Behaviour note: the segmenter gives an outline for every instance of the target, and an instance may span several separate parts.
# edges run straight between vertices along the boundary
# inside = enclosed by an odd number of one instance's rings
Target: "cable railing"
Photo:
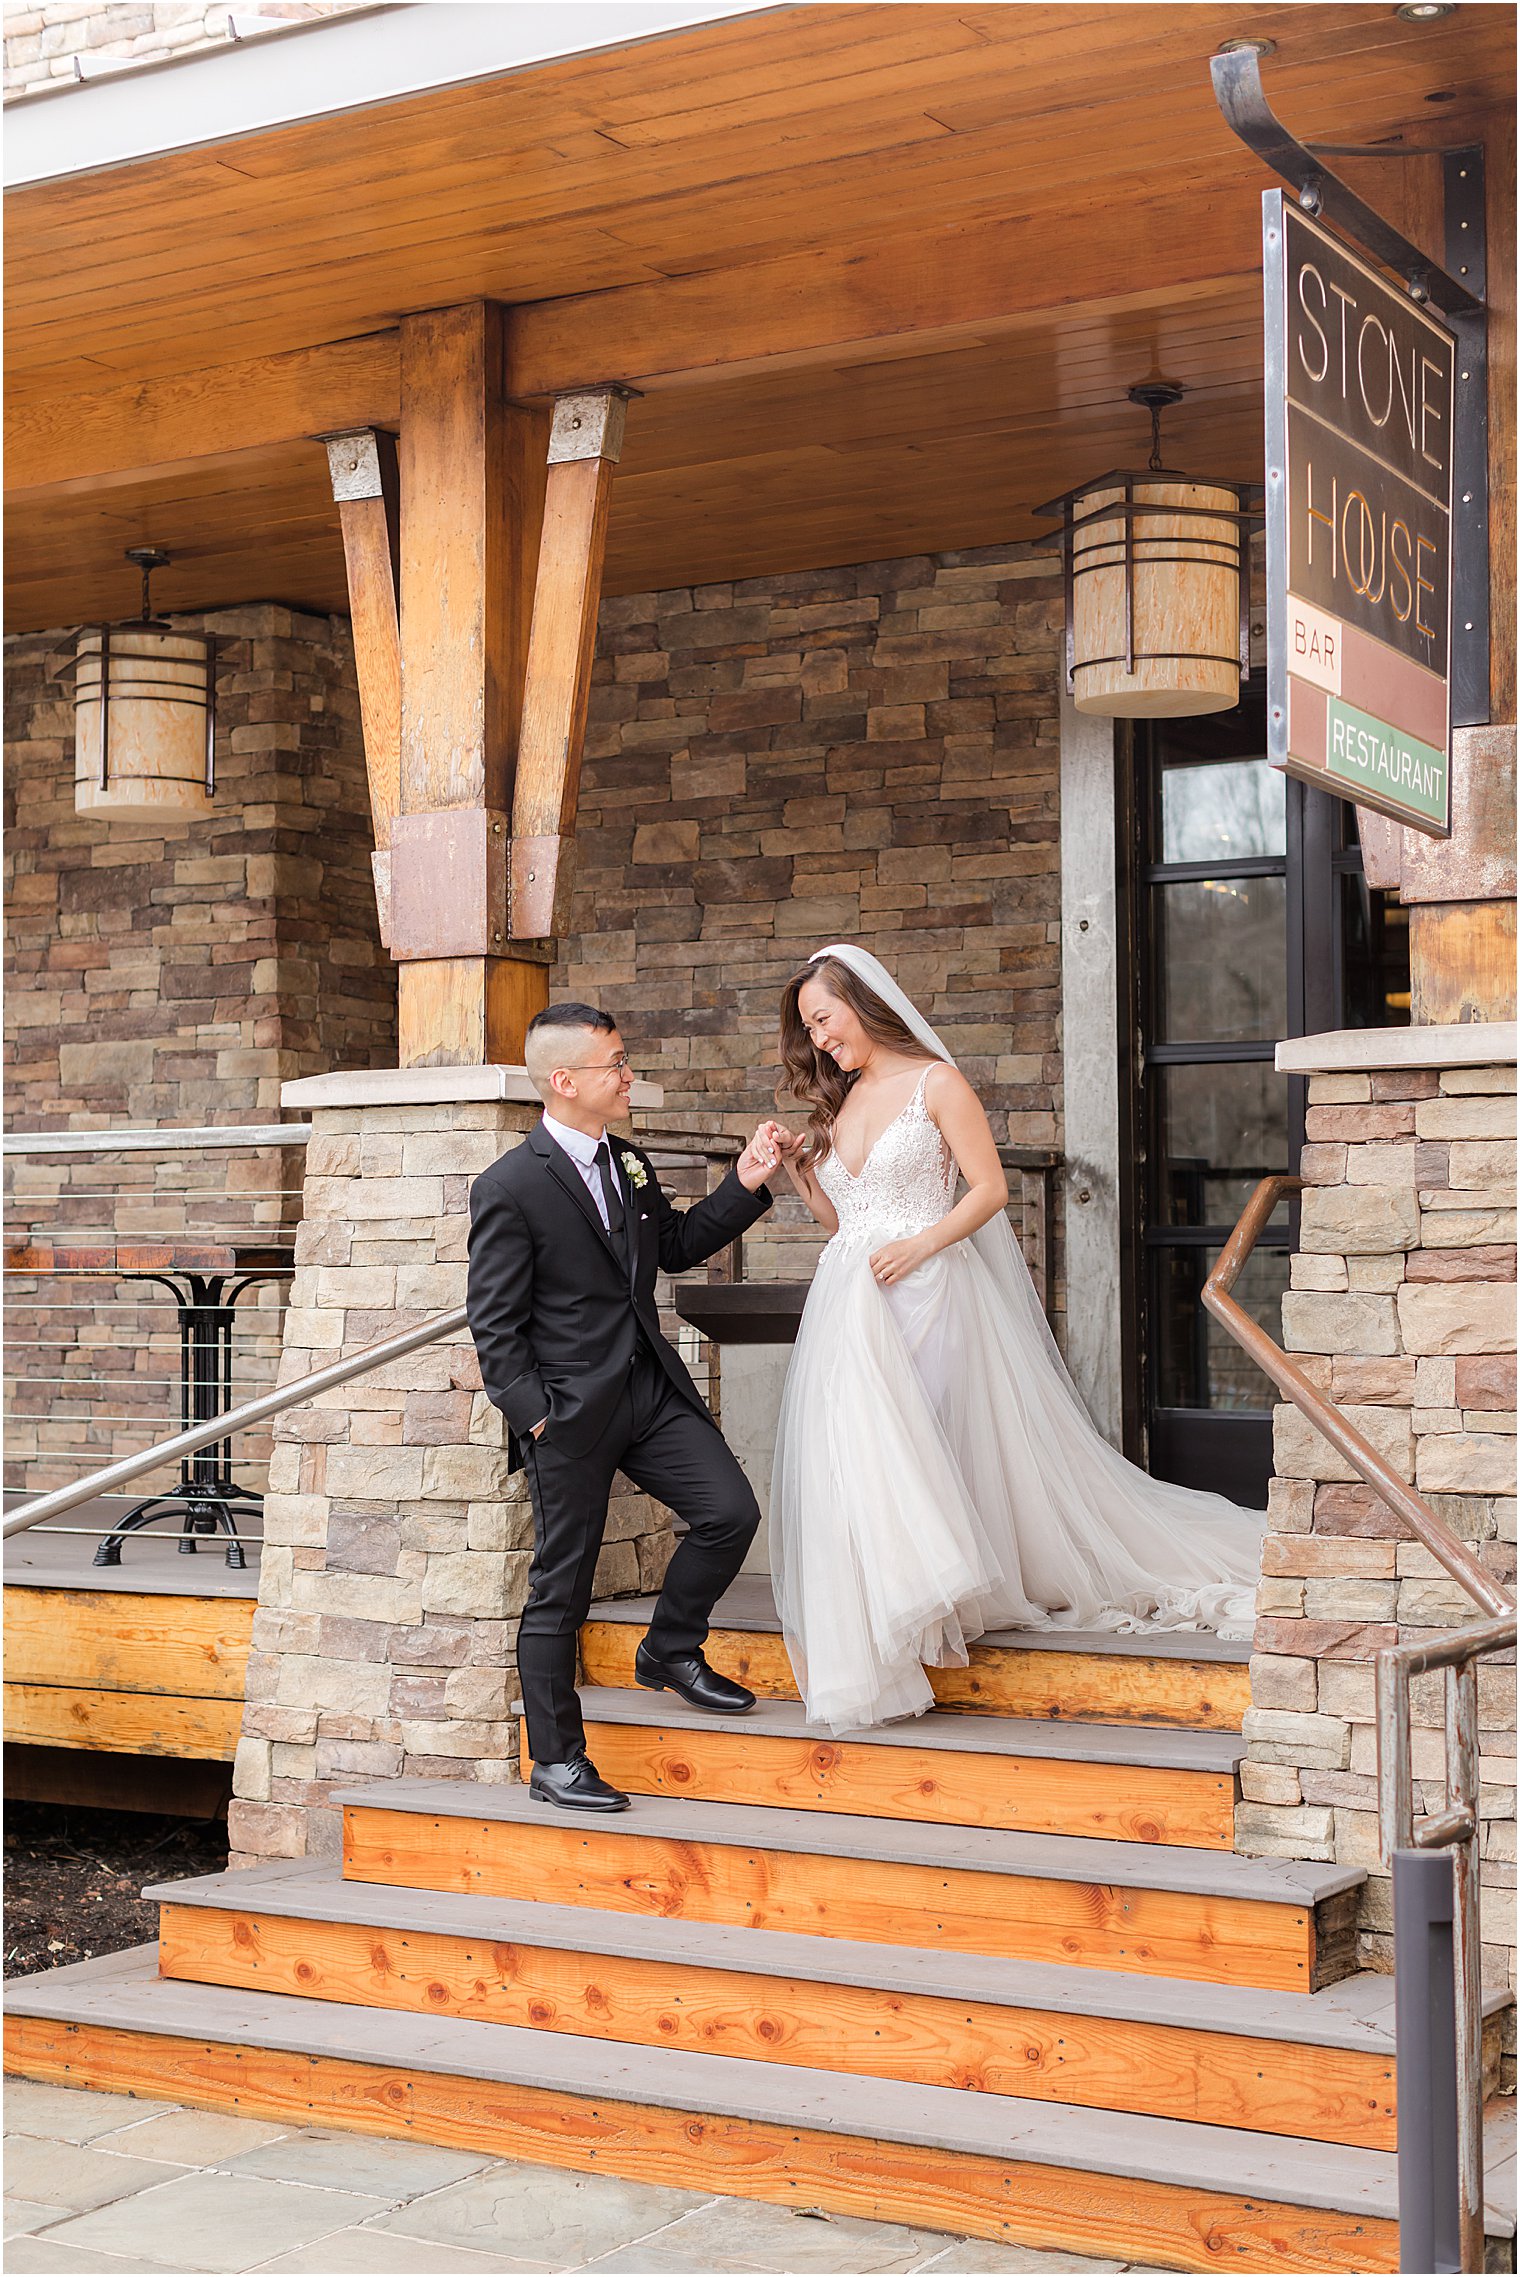
[[[299,1159],[310,1125],[258,1124],[191,1128],[117,1127],[4,1135],[7,1229],[4,1253],[10,1328],[7,1351],[7,1489],[44,1488],[159,1438],[170,1415],[187,1430],[273,1383],[280,1362],[283,1310],[301,1204]],[[180,1549],[193,1552],[202,1536],[224,1537],[228,1564],[240,1568],[257,1542],[269,1446],[254,1439],[237,1450],[224,1437],[172,1468],[149,1469],[139,1501],[89,1513],[90,1522],[67,1531],[98,1537],[97,1565],[118,1564],[123,1538],[165,1519],[179,1522]]]
[[[65,1515],[93,1497],[112,1494],[160,1464],[190,1457],[217,1439],[260,1425],[292,1408],[467,1326],[467,1310],[462,1305],[358,1350],[154,1446],[128,1455],[81,1480],[40,1495],[4,1517],[4,1538]]]
[[[49,1481],[4,1521],[6,1535],[73,1513],[133,1482],[152,1481],[156,1490],[98,1524],[49,1525],[49,1532],[96,1539],[96,1565],[119,1565],[124,1539],[164,1517],[184,1517],[180,1548],[194,1549],[197,1535],[225,1532],[227,1564],[240,1569],[263,1537],[246,1522],[261,1511],[262,1495],[247,1476],[267,1465],[267,1448],[241,1452],[234,1473],[232,1439],[269,1422],[286,1407],[416,1346],[389,1340],[303,1381],[293,1398],[253,1396],[279,1369],[283,1304],[258,1303],[291,1276],[302,1191],[268,1155],[306,1147],[310,1123],[5,1134],[11,1222],[4,1253],[13,1324],[9,1456],[14,1470],[83,1468],[85,1475],[54,1488]],[[639,1135],[673,1200],[689,1205],[718,1183],[744,1143],[723,1132],[650,1130]],[[661,1286],[661,1315],[715,1415],[721,1410],[720,1358],[715,1344],[676,1315],[669,1288]],[[122,1438],[154,1427],[177,1399],[182,1430],[102,1464]],[[177,1334],[161,1329],[161,1304],[120,1294],[133,1282],[166,1287],[176,1300]],[[709,1280],[734,1283],[744,1276],[743,1242],[735,1240],[708,1263]],[[442,1315],[419,1339],[422,1343],[464,1326],[464,1311]],[[120,1292],[106,1308],[90,1293],[107,1277]],[[124,1169],[100,1157],[133,1157]]]
[[[1481,2272],[1485,2265],[1483,2146],[1483,1996],[1481,1972],[1478,1660],[1516,1646],[1516,1601],[1413,1486],[1400,1476],[1230,1294],[1278,1202],[1304,1190],[1305,1180],[1283,1173],[1261,1180],[1203,1287],[1203,1304],[1489,1619],[1381,1650],[1376,1661],[1380,1842],[1394,1884],[1400,2249],[1404,2270]],[[1445,1808],[1417,1813],[1412,1758],[1412,1683],[1417,1674],[1444,1671]]]

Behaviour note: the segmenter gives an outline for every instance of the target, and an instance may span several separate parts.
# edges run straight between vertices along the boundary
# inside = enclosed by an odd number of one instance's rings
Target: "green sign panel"
[[[1326,762],[1329,773],[1354,786],[1354,794],[1412,810],[1445,828],[1447,811],[1447,759],[1445,753],[1391,725],[1349,705],[1334,695],[1326,698]]]

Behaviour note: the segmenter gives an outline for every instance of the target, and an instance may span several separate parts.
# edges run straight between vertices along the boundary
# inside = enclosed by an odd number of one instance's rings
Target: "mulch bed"
[[[9,1804],[5,1816],[4,1975],[25,1975],[154,1941],[157,1934],[158,1906],[141,1899],[143,1885],[226,1869],[227,1837],[223,1823],[32,1802]]]

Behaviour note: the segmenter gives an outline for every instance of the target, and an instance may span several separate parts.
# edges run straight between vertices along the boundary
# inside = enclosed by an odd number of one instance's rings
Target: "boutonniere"
[[[620,1152],[620,1163],[631,1185],[637,1190],[642,1190],[648,1185],[648,1173],[641,1159],[630,1150],[625,1149]]]

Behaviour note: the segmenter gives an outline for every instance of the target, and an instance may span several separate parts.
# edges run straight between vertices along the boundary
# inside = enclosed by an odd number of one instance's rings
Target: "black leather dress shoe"
[[[643,1641],[636,1651],[635,1674],[638,1685],[655,1690],[671,1690],[696,1708],[727,1714],[743,1714],[755,1705],[755,1694],[712,1669],[701,1652],[664,1658],[657,1657]]]
[[[603,1780],[584,1753],[567,1762],[547,1764],[535,1763],[530,1776],[530,1792],[534,1798],[568,1809],[602,1812],[620,1811],[629,1808],[630,1797]]]

